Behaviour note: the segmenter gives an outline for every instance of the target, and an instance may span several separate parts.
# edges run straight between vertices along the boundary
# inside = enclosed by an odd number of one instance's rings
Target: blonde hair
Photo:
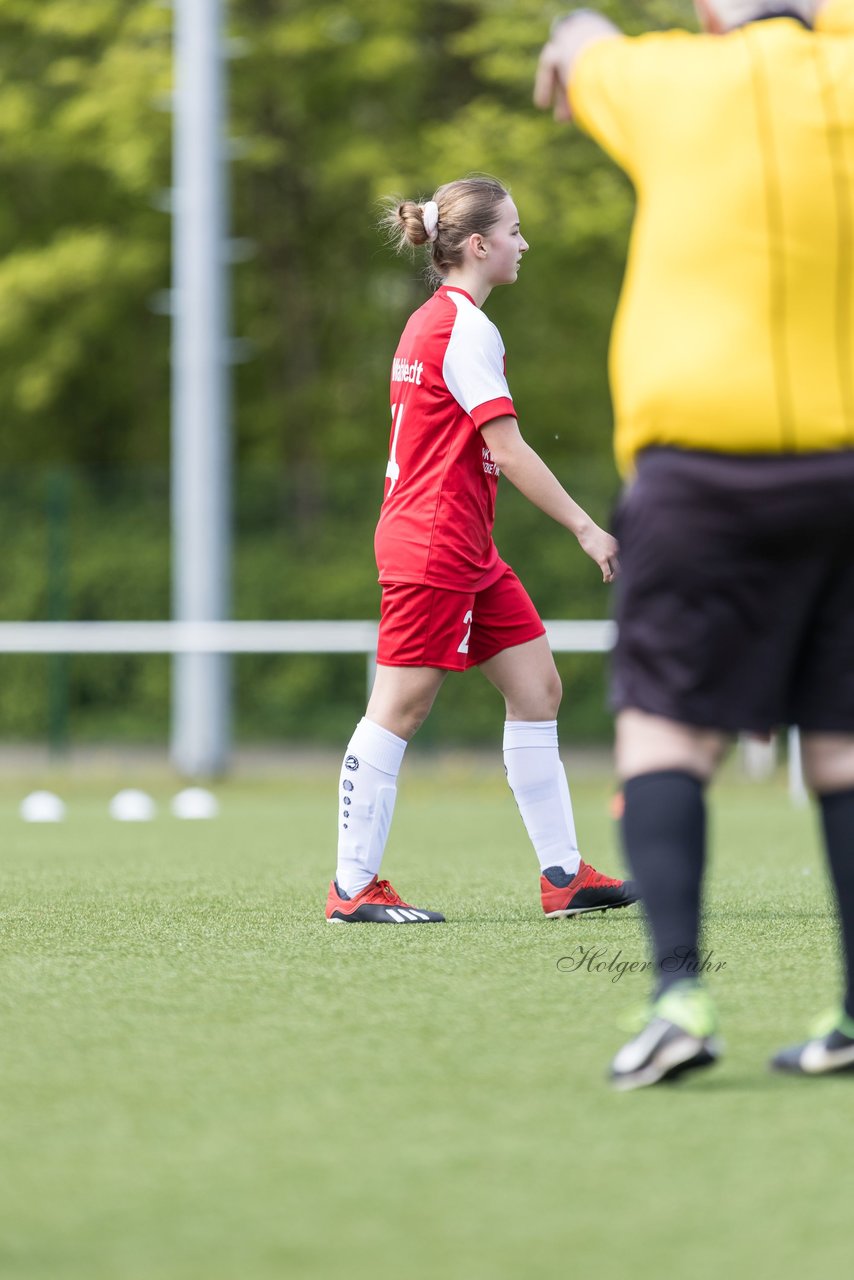
[[[432,197],[438,208],[438,219],[434,240],[429,236],[424,224],[424,203],[389,196],[384,202],[384,212],[380,223],[397,252],[402,252],[405,248],[429,245],[429,274],[435,282],[441,282],[452,268],[462,265],[465,245],[472,234],[488,235],[499,220],[501,205],[510,193],[497,179],[485,175],[456,180],[439,187]]]

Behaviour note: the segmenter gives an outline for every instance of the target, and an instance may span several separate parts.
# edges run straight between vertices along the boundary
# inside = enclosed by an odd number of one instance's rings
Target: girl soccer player
[[[438,288],[407,322],[392,363],[390,453],[375,546],[382,596],[375,682],[366,711],[347,747],[339,782],[338,862],[325,909],[329,922],[421,923],[443,921],[440,913],[410,906],[378,875],[391,821],[398,776],[406,746],[428,714],[447,672],[477,666],[505,699],[504,759],[507,777],[541,866],[541,906],[550,918],[626,906],[637,899],[632,884],[602,876],[579,857],[568,783],[559,756],[556,716],[563,691],[541,619],[514,571],[500,558],[492,536],[497,481],[501,472],[534,504],[569,530],[610,583],[617,572],[617,543],[580,508],[521,435],[506,378],[502,337],[480,309],[495,286],[514,283],[527,245],[521,233],[518,212],[506,188],[491,178],[469,178],[445,184],[424,204],[394,201],[385,218],[398,247],[427,245]]]

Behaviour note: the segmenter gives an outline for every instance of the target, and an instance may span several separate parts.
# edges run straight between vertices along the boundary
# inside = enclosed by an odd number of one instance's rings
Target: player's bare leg
[[[408,742],[427,717],[447,673],[443,670],[426,667],[399,667],[379,665],[366,712],[366,718]]]
[[[569,787],[558,748],[557,716],[562,694],[561,682],[545,635],[536,639],[504,650],[482,664],[480,669],[505,698],[504,758],[508,781],[540,863],[542,908],[548,917],[563,917],[626,906],[637,899],[632,884],[603,876],[580,858]]]
[[[625,781],[638,775],[672,769],[687,772],[705,782],[709,781],[723,757],[729,744],[728,736],[716,730],[702,729],[679,723],[635,709],[627,709],[618,714],[616,728],[616,768],[621,781]]]
[[[479,666],[480,670],[505,698],[507,721],[550,721],[556,719],[562,697],[562,685],[546,636],[541,636],[531,641],[505,649]]]

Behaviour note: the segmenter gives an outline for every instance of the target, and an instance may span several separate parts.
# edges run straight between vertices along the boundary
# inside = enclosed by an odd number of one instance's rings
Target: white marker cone
[[[19,812],[22,819],[27,822],[36,823],[53,823],[62,822],[66,816],[66,807],[64,802],[54,793],[44,790],[37,790],[27,795],[20,804]]]
[[[152,798],[145,792],[135,789],[124,789],[116,794],[111,800],[109,806],[110,815],[118,821],[131,822],[142,822],[152,820],[156,814],[156,806]]]
[[[180,819],[189,820],[204,820],[216,818],[219,813],[219,803],[216,797],[209,791],[200,787],[191,787],[183,790],[174,796],[171,802],[171,809],[174,816]]]

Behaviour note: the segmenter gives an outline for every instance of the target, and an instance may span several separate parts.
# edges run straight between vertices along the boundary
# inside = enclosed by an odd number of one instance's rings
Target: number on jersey
[[[389,459],[386,470],[386,475],[391,481],[388,493],[390,495],[400,475],[400,469],[396,459],[397,443],[401,425],[404,407],[403,403],[392,405],[391,409],[394,426]]]

